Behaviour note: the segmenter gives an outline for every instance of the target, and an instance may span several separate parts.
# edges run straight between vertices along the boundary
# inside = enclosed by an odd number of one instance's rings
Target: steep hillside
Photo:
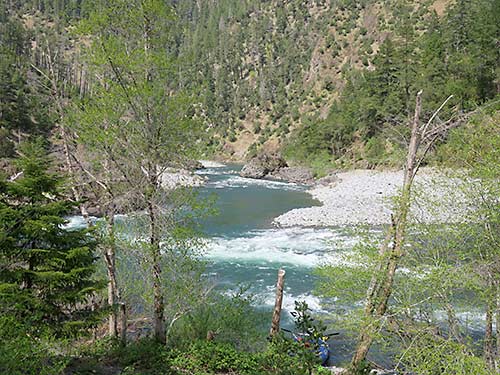
[[[311,0],[306,2],[296,0],[282,1],[186,1],[177,2],[178,15],[188,24],[188,31],[181,45],[181,51],[190,61],[190,72],[186,74],[186,84],[191,84],[194,75],[203,88],[203,96],[207,110],[207,121],[219,137],[213,140],[213,148],[239,160],[261,149],[272,151],[286,144],[289,135],[303,123],[303,119],[312,116],[325,119],[345,84],[347,72],[354,70],[374,70],[373,61],[383,41],[391,34],[401,38],[401,28],[411,26],[411,32],[421,33],[426,27],[425,23],[436,11],[441,17],[449,1],[408,2],[367,0],[358,2],[346,0],[340,1]]]
[[[500,16],[498,2],[493,0],[421,0],[417,1],[403,0],[271,0],[172,0],[176,18],[171,42],[164,50],[181,61],[175,85],[193,93],[206,128],[207,153],[240,161],[262,152],[281,152],[291,162],[316,166],[353,166],[398,165],[406,140],[406,123],[412,111],[415,92],[424,89],[424,113],[432,112],[449,95],[455,96],[443,113],[448,116],[473,109],[495,97],[499,91],[498,47]],[[72,39],[72,26],[85,16],[93,1],[46,1],[12,3],[7,13],[20,15],[32,46],[30,60],[46,70],[51,55],[59,60],[55,64],[60,70],[54,75],[71,85],[67,91],[74,90],[81,97],[91,90],[92,83],[77,52],[83,42]]]

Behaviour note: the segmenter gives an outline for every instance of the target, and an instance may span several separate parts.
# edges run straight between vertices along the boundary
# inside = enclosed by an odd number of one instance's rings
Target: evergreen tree
[[[29,60],[27,45],[29,38],[20,21],[6,14],[2,15],[0,10],[0,142],[0,157],[10,157],[14,155],[15,147],[29,135],[39,135],[46,134],[50,128],[47,119],[47,113],[42,98],[44,94],[42,88],[35,85],[32,78],[30,82],[28,70]]]
[[[3,178],[0,182],[0,310],[2,315],[14,316],[20,321],[34,328],[37,333],[48,330],[57,334],[72,335],[90,324],[92,313],[88,301],[89,297],[100,288],[100,282],[93,278],[95,259],[93,252],[94,242],[90,232],[84,229],[76,230],[65,229],[66,217],[72,213],[75,203],[66,199],[63,194],[63,179],[58,174],[49,172],[50,160],[39,142],[21,148],[23,155],[17,162],[22,174],[13,181]]]

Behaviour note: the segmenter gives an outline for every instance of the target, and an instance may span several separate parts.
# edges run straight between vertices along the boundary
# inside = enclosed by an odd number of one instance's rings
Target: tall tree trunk
[[[108,239],[105,242],[104,257],[107,269],[108,283],[108,305],[112,308],[109,317],[109,335],[113,337],[118,337],[118,323],[119,317],[118,306],[121,301],[121,297],[117,283],[116,270],[116,245],[114,227],[114,208],[112,205],[106,213],[106,226]]]
[[[158,232],[158,220],[152,199],[151,197],[148,202],[148,212],[150,223],[150,241],[152,260],[153,292],[153,296],[154,300],[153,305],[153,317],[154,335],[156,340],[161,343],[166,343],[165,321],[164,314],[164,301],[162,287],[162,272],[161,265],[160,240]]]
[[[391,295],[394,279],[400,258],[404,255],[404,240],[407,223],[407,217],[409,213],[412,183],[418,166],[417,159],[417,152],[420,144],[421,136],[419,129],[419,121],[421,109],[421,91],[416,96],[416,104],[409,147],[407,157],[401,196],[392,219],[392,225],[386,238],[379,252],[380,258],[379,263],[372,277],[365,305],[365,325],[362,329],[358,339],[356,350],[351,361],[350,372],[354,374],[362,366],[372,344],[375,334],[380,328],[381,320],[386,312],[389,299]]]
[[[153,296],[153,315],[154,335],[156,340],[161,343],[166,343],[166,330],[164,312],[164,297],[162,287],[162,275],[160,245],[160,240],[159,215],[156,214],[154,203],[154,192],[156,192],[159,184],[158,178],[156,150],[157,140],[155,139],[154,126],[154,122],[148,103],[145,110],[146,122],[146,126],[152,135],[148,140],[151,147],[152,162],[148,162],[148,174],[150,191],[147,200],[150,225],[150,243],[152,255]],[[143,8],[143,44],[145,60],[145,81],[150,82],[152,78],[150,67],[150,55],[151,29],[150,19],[145,9]]]

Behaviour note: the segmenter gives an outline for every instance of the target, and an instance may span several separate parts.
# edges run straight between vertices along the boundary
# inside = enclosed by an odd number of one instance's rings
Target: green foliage
[[[53,353],[53,348],[57,343],[49,337],[36,338],[32,336],[30,327],[19,322],[17,318],[9,315],[2,315],[0,318],[0,346],[0,373],[12,375],[53,375],[60,374],[67,364],[68,359],[62,356],[59,357]]]
[[[210,295],[206,301],[196,306],[175,325],[170,335],[170,343],[178,347],[183,347],[195,340],[201,340],[206,338],[209,332],[213,333],[217,342],[228,343],[240,350],[254,351],[262,348],[268,326],[261,323],[266,321],[267,314],[256,309],[251,305],[252,301],[251,296],[245,296],[242,290],[231,296],[221,295],[217,292]]]
[[[70,214],[75,206],[75,202],[70,202],[63,194],[61,177],[48,171],[50,161],[40,143],[26,145],[22,149],[24,156],[18,160],[18,165],[23,174],[13,182],[2,180],[0,184],[0,306],[2,314],[15,317],[25,325],[31,327],[31,331],[35,336],[40,332],[49,330],[59,335],[76,335],[81,330],[94,323],[87,299],[101,287],[101,283],[93,279],[95,258],[93,254],[94,242],[90,232],[86,230],[69,231],[63,228],[66,221],[64,217]]]
[[[419,333],[414,341],[402,358],[402,364],[406,370],[423,375],[483,375],[494,374],[487,367],[483,360],[473,355],[466,346],[453,341],[440,338],[435,336],[430,333]]]
[[[93,346],[80,352],[80,359],[69,364],[67,368],[74,373],[89,374],[104,371],[103,364],[107,364],[114,369],[120,369],[122,374],[174,375],[187,373],[199,375],[227,373],[258,375],[274,374],[279,375],[305,375],[310,373],[300,358],[289,354],[288,350],[292,341],[286,340],[276,340],[270,343],[264,351],[258,352],[240,351],[230,344],[214,341],[194,340],[181,348],[169,348],[150,339],[142,339],[125,347],[107,342],[96,351]],[[314,374],[323,374],[322,368],[312,368]]]
[[[227,373],[235,372],[241,374],[261,374],[265,373],[259,367],[258,357],[250,353],[238,352],[231,344],[217,343],[206,341],[196,341],[185,350],[177,354],[176,358],[172,362],[173,366],[198,374]]]
[[[133,343],[125,347],[116,345],[112,346],[111,356],[127,371],[134,373],[138,373],[130,370],[138,368],[140,369],[139,373],[146,370],[146,373],[155,374],[175,374],[176,372],[172,370],[169,371],[169,367],[173,358],[175,358],[174,354],[168,350],[162,345],[150,339],[144,339]]]
[[[299,355],[291,355],[288,353],[300,353],[306,355],[308,360],[313,359],[309,351],[303,351],[303,346],[289,338],[286,337],[281,334],[276,336],[275,336],[262,356],[262,360],[263,366],[267,369],[269,373],[273,373],[279,375],[305,375],[309,373],[310,367],[315,367],[318,363],[314,360],[313,363],[303,362],[303,356]]]
[[[448,142],[440,146],[438,150],[437,157],[440,162],[450,166],[454,165],[465,168],[468,168],[470,173],[475,177],[490,178],[494,178],[497,172],[497,167],[500,159],[498,152],[500,145],[500,137],[498,136],[500,129],[499,121],[500,105],[499,99],[497,98],[486,104],[480,112],[476,115],[464,126],[453,130],[448,137]]]

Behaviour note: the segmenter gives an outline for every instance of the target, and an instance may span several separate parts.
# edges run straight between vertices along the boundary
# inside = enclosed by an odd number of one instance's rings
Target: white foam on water
[[[203,169],[195,171],[194,173],[197,175],[233,175],[237,173],[237,171],[235,170],[229,170],[221,171],[220,169],[216,168],[206,168],[208,169]]]
[[[67,223],[62,226],[63,229],[79,229],[87,227],[87,223],[83,216],[72,216],[66,218],[67,222]],[[90,219],[93,223],[94,222],[98,219],[97,218],[91,215]]]
[[[240,176],[232,176],[230,178],[212,183],[210,185],[217,189],[232,188],[246,188],[252,186],[261,186],[269,189],[278,190],[291,190],[302,191],[305,189],[303,186],[293,183],[278,181],[258,179],[245,178]]]
[[[226,165],[215,161],[209,160],[199,160],[199,161],[203,166],[205,168],[221,168],[226,166]]]
[[[295,295],[291,294],[288,288],[283,294],[282,307],[283,310],[288,312],[295,311],[295,301],[305,301],[310,309],[315,312],[328,312],[323,306],[320,298],[309,293],[303,293]],[[248,292],[254,296],[254,304],[259,307],[270,308],[274,307],[276,293],[274,285],[270,286],[266,286],[259,294],[251,290]],[[236,289],[229,288],[222,292],[225,296],[232,296],[236,294]]]
[[[485,312],[480,309],[471,307],[464,310],[455,312],[455,316],[459,321],[461,325],[466,326],[473,329],[480,330],[484,330],[485,324]],[[437,320],[442,322],[446,322],[448,317],[446,311],[442,310],[434,310],[434,315]],[[493,322],[493,328],[496,329],[495,322]]]
[[[249,232],[245,237],[227,238],[220,237],[212,239],[208,242],[205,255],[209,260],[218,261],[268,263],[290,264],[305,267],[314,267],[326,263],[334,263],[338,261],[342,261],[343,257],[339,256],[339,252],[350,250],[356,241],[352,238],[346,237],[330,229],[298,228],[284,228],[282,229],[274,229],[260,230]]]
[[[288,312],[295,311],[295,301],[302,301],[306,302],[308,306],[312,311],[317,312],[326,312],[321,303],[321,299],[320,298],[309,293],[305,293],[294,295],[290,293],[285,291],[283,295],[282,309],[288,311]],[[275,287],[274,286],[267,288],[268,292],[260,294],[256,297],[256,301],[260,307],[270,307],[274,306],[275,302]]]

